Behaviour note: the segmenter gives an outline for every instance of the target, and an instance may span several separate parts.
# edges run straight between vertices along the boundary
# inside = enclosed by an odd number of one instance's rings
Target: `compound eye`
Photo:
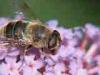
[[[55,29],[49,38],[48,43],[48,49],[53,50],[57,50],[55,49],[59,48],[61,42],[61,38],[59,32],[57,31]]]

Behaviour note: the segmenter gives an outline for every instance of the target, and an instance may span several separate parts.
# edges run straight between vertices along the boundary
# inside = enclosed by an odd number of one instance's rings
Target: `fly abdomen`
[[[22,32],[24,32],[26,27],[27,23],[25,23],[22,21],[16,21],[12,22],[9,22],[5,28],[4,26],[4,36],[8,38],[14,38],[19,39],[17,38],[22,38]]]

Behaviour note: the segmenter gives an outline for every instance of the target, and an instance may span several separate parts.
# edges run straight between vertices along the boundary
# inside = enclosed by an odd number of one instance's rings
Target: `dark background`
[[[83,25],[88,22],[90,22],[94,24],[99,26],[100,24],[100,0],[0,0],[0,16],[13,16],[15,11],[19,11],[19,10],[23,11],[26,16],[31,19],[35,18],[39,18],[40,20],[45,21],[52,19],[57,19],[60,23],[60,25],[62,25],[66,27],[70,27]]]

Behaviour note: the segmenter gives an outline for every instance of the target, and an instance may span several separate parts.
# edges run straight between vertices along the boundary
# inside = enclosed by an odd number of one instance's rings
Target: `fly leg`
[[[18,55],[17,60],[17,62],[20,61],[21,60],[21,61],[21,65],[19,66],[18,70],[22,70],[20,69],[22,68],[25,61],[25,55],[27,50],[24,50],[23,55],[20,55]],[[22,56],[22,61],[21,58],[21,56]]]

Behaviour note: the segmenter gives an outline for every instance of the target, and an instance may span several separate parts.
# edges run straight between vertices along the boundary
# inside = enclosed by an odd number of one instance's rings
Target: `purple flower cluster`
[[[60,48],[58,49],[56,54],[54,55],[50,54],[48,55],[40,54],[40,57],[37,59],[35,59],[38,55],[34,53],[30,55],[25,55],[24,59],[24,63],[23,60],[22,62],[23,56],[19,62],[16,62],[17,58],[17,55],[19,55],[19,50],[15,47],[8,48],[8,43],[2,43],[2,40],[0,43],[0,75],[100,75],[100,42],[99,44],[100,38],[100,28],[95,26],[95,25],[88,23],[83,27],[65,28],[57,26],[58,25],[58,21],[56,20],[51,20],[46,22],[47,26],[48,27],[52,29],[56,30],[60,33],[62,41],[61,44]],[[9,20],[7,20],[3,18],[1,18],[0,21],[0,26]],[[22,67],[19,69],[20,65]],[[19,19],[19,16],[16,17]],[[22,64],[23,62],[23,66]]]

